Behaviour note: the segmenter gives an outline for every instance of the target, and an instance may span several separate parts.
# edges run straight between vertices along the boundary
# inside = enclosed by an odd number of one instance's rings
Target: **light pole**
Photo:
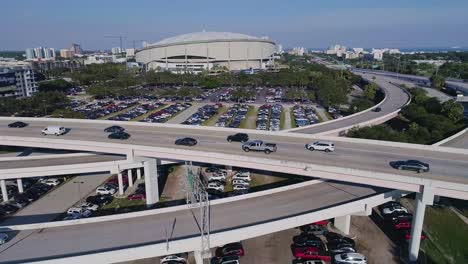
[[[73,181],[73,183],[78,184],[77,187],[78,185],[78,191],[79,197],[80,207],[82,203],[81,193],[80,186],[80,185],[84,183],[83,181]]]

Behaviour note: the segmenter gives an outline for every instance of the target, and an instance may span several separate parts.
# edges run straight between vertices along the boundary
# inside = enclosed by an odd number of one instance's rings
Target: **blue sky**
[[[257,36],[267,36],[286,47],[302,46],[307,47],[326,47],[334,43],[340,43],[355,47],[446,47],[457,46],[468,47],[468,0],[394,0],[390,1],[376,0],[297,0],[291,1],[267,0],[236,0],[232,1],[216,0],[96,0],[61,1],[57,0],[15,0],[1,2],[0,29],[0,50],[21,50],[28,47],[43,46],[58,48],[68,47],[71,42],[80,43],[84,49],[107,49],[118,45],[118,40],[103,38],[109,35],[122,35],[127,36],[125,47],[133,47],[132,40],[145,40],[155,42],[163,38],[179,34],[205,30],[210,31],[226,31],[249,34]]]

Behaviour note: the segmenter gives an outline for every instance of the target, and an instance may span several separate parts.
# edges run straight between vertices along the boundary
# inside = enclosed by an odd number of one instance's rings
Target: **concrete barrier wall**
[[[468,132],[468,128],[465,128],[465,129],[451,136],[440,141],[433,144],[432,146],[440,146],[459,137]]]

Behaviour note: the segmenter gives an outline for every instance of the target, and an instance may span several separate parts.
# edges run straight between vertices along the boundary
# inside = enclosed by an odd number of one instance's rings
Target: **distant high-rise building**
[[[126,50],[126,57],[134,57],[135,55],[135,49],[131,48],[127,49]]]
[[[35,55],[34,50],[35,49],[29,48],[27,49],[26,50],[26,58],[27,60],[31,60],[35,59]]]
[[[71,46],[70,50],[74,52],[74,54],[83,54],[83,51],[80,45],[78,44],[72,43]]]
[[[120,47],[115,47],[111,49],[112,54],[118,54],[122,53],[122,51]]]
[[[43,49],[42,47],[36,47],[38,48],[34,48],[34,52],[35,58],[44,58],[44,54]]]
[[[55,50],[52,48],[44,48],[43,50],[45,60],[46,59],[55,59]]]
[[[16,91],[15,93],[16,97],[28,97],[32,96],[36,91],[37,93],[37,84],[36,82],[34,73],[32,69],[27,67],[26,67],[19,69],[15,69],[16,87]]]
[[[60,49],[60,57],[65,58],[72,58],[74,55],[74,51],[67,49]]]

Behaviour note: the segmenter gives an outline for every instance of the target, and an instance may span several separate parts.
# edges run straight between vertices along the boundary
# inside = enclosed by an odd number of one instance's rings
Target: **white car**
[[[233,176],[233,180],[237,180],[237,179],[249,182],[251,181],[250,173],[248,174],[241,174],[237,173]]]
[[[215,174],[209,177],[209,181],[224,181],[225,183],[226,179],[226,175],[222,174]]]
[[[395,212],[397,212],[408,213],[407,209],[402,206],[395,204],[394,205],[387,207],[383,208],[382,213],[382,214],[386,215],[391,214]]]
[[[46,179],[42,182],[45,184],[51,186],[56,186],[60,184],[61,182],[61,180],[56,178],[48,178],[50,179]]]
[[[92,212],[91,210],[83,209],[79,207],[73,207],[67,210],[67,212],[68,215],[78,215],[85,218],[91,216]]]
[[[0,233],[0,245],[5,244],[7,241],[9,237],[6,233]]]
[[[90,203],[83,203],[81,206],[82,209],[84,210],[97,211],[99,207],[98,205]]]
[[[335,150],[335,146],[334,143],[327,141],[315,141],[317,142],[313,142],[306,145],[306,148],[311,151],[318,150],[320,151],[331,152]]]
[[[248,190],[248,186],[242,185],[234,185],[233,188],[233,190],[237,191],[238,190]]]
[[[161,259],[160,262],[161,264],[172,263],[186,263],[186,259],[173,255],[169,255],[171,256],[167,256]]]
[[[208,182],[207,189],[211,189],[224,192],[224,186],[219,184],[215,182],[210,182],[209,184]]]
[[[57,136],[65,134],[67,130],[65,127],[53,126],[47,126],[41,131],[42,135],[55,135]]]
[[[250,186],[250,183],[247,181],[246,181],[239,179],[234,179],[232,182],[233,185],[249,186]]]
[[[98,187],[96,190],[97,195],[98,194],[105,195],[107,194],[112,195],[116,192],[116,189],[109,187]]]
[[[240,170],[235,173],[242,176],[250,176],[250,171],[246,170]]]
[[[367,264],[367,261],[365,256],[359,253],[341,253],[343,254],[338,254],[334,256],[335,262],[337,264]]]

